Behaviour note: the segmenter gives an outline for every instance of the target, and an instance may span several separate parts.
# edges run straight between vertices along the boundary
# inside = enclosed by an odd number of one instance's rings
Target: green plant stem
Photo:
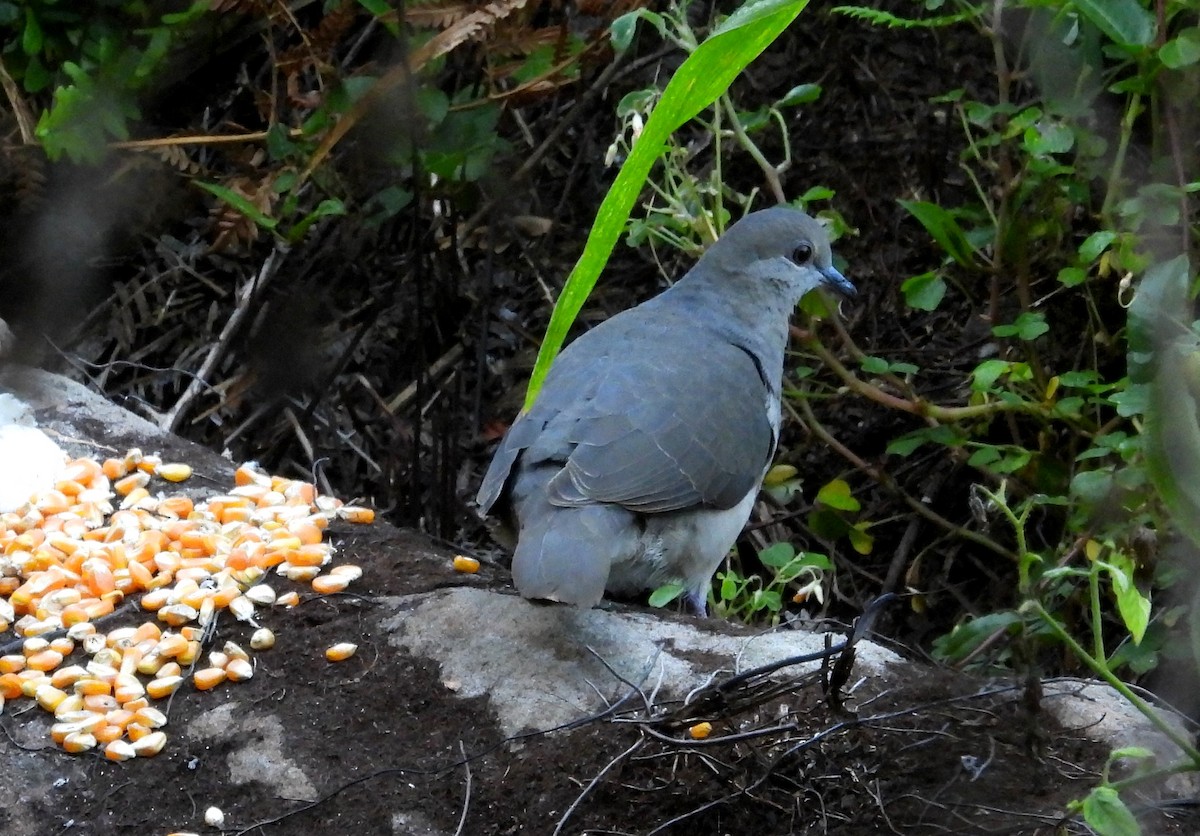
[[[741,123],[729,94],[725,93],[719,97],[719,107],[724,109],[733,133],[738,142],[743,148],[759,166],[765,177],[775,199],[779,203],[784,203],[786,199],[779,177],[779,173],[745,131]]]
[[[1091,620],[1091,629],[1093,640],[1093,653],[1097,659],[1105,659],[1105,664],[1108,664],[1107,654],[1104,649],[1103,639],[1101,602],[1099,590],[1099,570],[1093,561],[1088,573]]]
[[[1018,555],[980,533],[958,525],[943,517],[903,490],[886,472],[872,466],[836,439],[815,416],[806,398],[797,398],[804,422],[811,431],[828,446],[851,463],[856,468],[877,482],[894,495],[900,497],[913,511],[954,536],[971,541],[1013,562],[1019,562]],[[795,414],[791,401],[785,399],[784,404]]]
[[[1111,171],[1108,180],[1108,186],[1101,209],[1101,217],[1107,227],[1118,228],[1113,222],[1111,216],[1114,203],[1121,190],[1120,186],[1126,157],[1131,139],[1135,120],[1141,109],[1141,94],[1133,93],[1126,108],[1121,121],[1120,134]]]
[[[824,364],[840,378],[848,389],[871,400],[894,409],[930,419],[932,423],[951,423],[1008,412],[1037,412],[1024,402],[1014,403],[996,401],[972,406],[950,407],[937,405],[915,396],[910,400],[887,393],[875,386],[862,380],[838,361],[836,357],[816,338],[810,335],[804,346],[818,355]]]
[[[1037,600],[1031,599],[1026,602],[1062,643],[1074,653],[1098,676],[1106,682],[1165,736],[1178,746],[1191,762],[1192,768],[1200,769],[1200,753],[1187,738],[1162,718],[1155,709],[1135,693],[1111,671],[1104,662],[1088,653]]]
[[[1120,780],[1106,783],[1110,787],[1119,792],[1124,789],[1133,787],[1146,782],[1168,777],[1186,772],[1198,771],[1196,762],[1184,760],[1171,765],[1130,776]]]

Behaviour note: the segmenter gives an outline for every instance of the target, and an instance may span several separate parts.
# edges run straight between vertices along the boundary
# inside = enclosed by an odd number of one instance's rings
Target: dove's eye
[[[800,243],[794,250],[792,254],[792,260],[798,265],[804,265],[811,261],[813,254],[813,249],[811,245],[807,243]]]

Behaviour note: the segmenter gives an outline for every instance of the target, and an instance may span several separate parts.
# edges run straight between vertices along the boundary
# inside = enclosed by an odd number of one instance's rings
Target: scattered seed
[[[332,662],[338,662],[346,660],[355,655],[358,648],[357,644],[347,642],[343,642],[334,645],[326,649],[325,654],[326,658]]]
[[[453,560],[453,569],[461,573],[473,574],[478,572],[480,568],[480,562],[474,558],[461,555],[456,555]]]

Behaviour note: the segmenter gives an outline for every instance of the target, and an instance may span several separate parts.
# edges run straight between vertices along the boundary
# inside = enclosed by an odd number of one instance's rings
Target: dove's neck
[[[774,294],[767,298],[765,294],[738,293],[725,282],[721,286],[689,275],[652,301],[686,317],[689,326],[700,332],[707,332],[752,354],[760,368],[766,384],[776,394],[780,389],[785,349],[787,344],[789,320],[794,305]]]

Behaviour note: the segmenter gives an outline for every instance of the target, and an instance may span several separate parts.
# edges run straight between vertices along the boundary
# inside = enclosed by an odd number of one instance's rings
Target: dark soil
[[[267,611],[262,620],[280,637],[274,651],[258,653],[255,678],[202,693],[185,686],[171,702],[168,746],[156,759],[113,764],[98,756],[61,756],[85,764],[86,779],[69,780],[41,803],[46,833],[133,834],[204,831],[202,814],[212,804],[225,811],[227,832],[260,834],[457,832],[475,834],[554,833],[598,834],[987,833],[1086,832],[1064,815],[1065,806],[1095,783],[1106,749],[1025,710],[1022,690],[1007,681],[986,682],[950,672],[917,668],[882,689],[874,682],[855,682],[843,708],[825,699],[817,677],[796,681],[769,698],[742,693],[714,717],[712,737],[702,742],[689,741],[685,721],[673,723],[670,704],[650,723],[640,708],[570,729],[501,740],[485,698],[463,699],[444,684],[436,665],[398,655],[376,628],[381,611],[371,600],[466,582],[504,587],[506,573],[490,569],[465,580],[449,570],[449,557],[422,538],[381,525],[337,528],[332,536],[367,572],[352,594],[310,598],[290,612]],[[271,714],[285,718],[283,756],[299,763],[321,797],[315,803],[290,800],[286,789],[250,780],[230,786],[226,760],[249,744],[270,758],[280,734],[266,722]],[[196,717],[221,705],[232,705],[230,737],[198,740],[184,733]],[[348,639],[361,645],[356,656],[333,667],[321,658],[321,648]],[[249,630],[226,619],[214,641],[246,641]],[[1195,826],[1160,817],[1148,832],[1190,834]],[[29,740],[20,730],[30,716],[4,716],[3,727],[10,739]]]

